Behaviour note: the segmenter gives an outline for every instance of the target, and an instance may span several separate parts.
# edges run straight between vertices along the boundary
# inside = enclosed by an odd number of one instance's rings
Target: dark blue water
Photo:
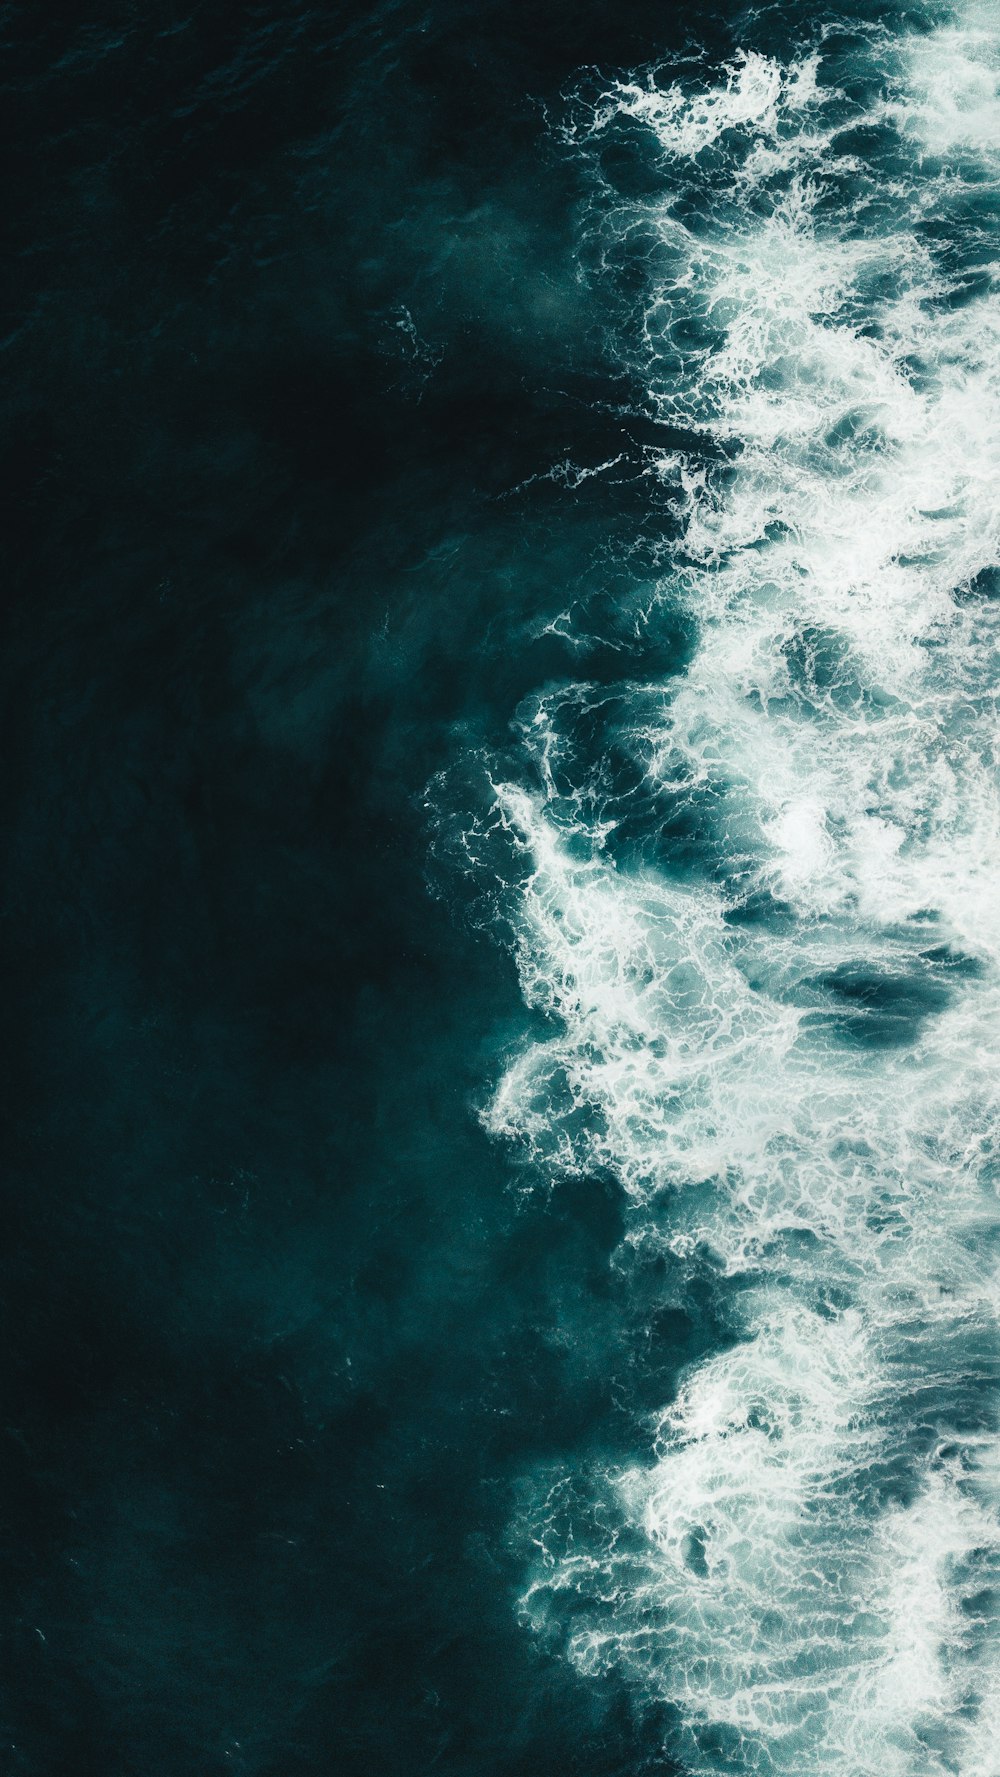
[[[4,941],[3,1586],[0,1770],[40,1777],[634,1776],[643,1771],[830,1777],[995,1777],[1000,1723],[996,1343],[997,715],[1000,409],[996,24],[981,6],[830,12],[550,3],[528,10],[451,2],[356,9],[104,7],[96,17],[5,11],[3,118],[15,170],[5,217]]]
[[[633,1771],[655,1741],[618,1694],[599,1695],[535,1648],[514,1619],[520,1572],[506,1537],[524,1461],[623,1436],[622,1391],[653,1373],[606,1270],[621,1214],[607,1182],[526,1209],[473,1112],[520,1010],[514,969],[428,893],[425,787],[464,733],[496,743],[524,691],[569,664],[565,646],[523,641],[525,621],[558,604],[568,580],[608,597],[607,538],[635,524],[636,497],[620,492],[577,503],[573,534],[551,483],[518,505],[498,497],[569,450],[595,462],[620,447],[620,377],[603,354],[600,315],[574,275],[574,172],[547,142],[543,110],[581,61],[646,58],[674,29],[659,8],[395,6],[352,12],[276,4],[234,12],[153,4],[73,17],[14,6],[5,13],[4,119],[14,155],[5,247],[7,633],[4,651],[5,919],[4,1574],[3,1770],[68,1774]],[[655,1362],[668,1368],[688,1328],[666,1318]],[[551,1329],[580,1315],[589,1332],[564,1346]]]

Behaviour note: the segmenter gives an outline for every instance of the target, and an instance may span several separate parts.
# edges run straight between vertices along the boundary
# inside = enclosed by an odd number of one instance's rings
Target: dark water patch
[[[965,952],[956,946],[948,944],[935,946],[922,953],[924,960],[935,968],[941,970],[946,976],[955,976],[965,979],[979,979],[986,973],[984,961],[980,958]]]
[[[929,974],[892,975],[864,965],[843,964],[803,985],[816,989],[831,1009],[821,1020],[840,1036],[863,1047],[890,1048],[913,1043],[924,1020],[944,1010],[951,998],[947,987]],[[815,1027],[821,1015],[807,1012],[803,1025]]]
[[[783,901],[770,890],[755,888],[725,909],[722,916],[725,923],[737,927],[760,927],[775,931],[786,931],[795,923],[796,915],[791,905]]]
[[[1000,593],[1000,569],[988,565],[982,569],[963,587],[957,589],[955,596],[959,602],[963,602],[996,598]]]

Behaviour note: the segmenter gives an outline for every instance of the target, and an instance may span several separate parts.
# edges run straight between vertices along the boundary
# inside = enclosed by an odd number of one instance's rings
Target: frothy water
[[[593,1170],[618,1180],[630,1208],[621,1265],[658,1253],[678,1290],[715,1290],[732,1342],[688,1371],[628,1470],[548,1479],[530,1512],[524,1617],[588,1674],[616,1672],[672,1722],[668,1750],[692,1773],[739,1771],[842,1777],[1000,1774],[1000,1442],[996,1414],[1000,928],[996,689],[1000,662],[1000,318],[995,275],[1000,166],[1000,26],[987,6],[900,24],[832,23],[780,57],[781,23],[758,15],[728,67],[691,62],[619,80],[571,106],[564,137],[591,170],[584,251],[615,312],[615,347],[678,447],[647,450],[640,469],[665,513],[658,585],[639,591],[629,620],[651,649],[682,611],[698,638],[686,668],[672,679],[547,687],[518,711],[519,768],[493,771],[490,812],[465,829],[463,857],[479,870],[507,851],[496,894],[512,931],[524,994],[542,1021],[512,1060],[485,1115],[549,1180]],[[641,196],[617,188],[610,168],[626,149],[646,169]]]

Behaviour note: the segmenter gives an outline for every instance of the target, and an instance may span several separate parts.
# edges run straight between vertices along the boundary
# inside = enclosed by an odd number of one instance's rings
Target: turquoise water
[[[997,681],[1000,35],[988,8],[531,9],[447,5],[332,14],[272,3],[231,21],[162,6],[79,24],[9,14],[10,106],[21,171],[10,227],[6,480],[18,570],[6,611],[6,1215],[3,1763],[14,1773],[636,1777],[641,1772],[988,1777],[1000,1768],[996,1375]]]

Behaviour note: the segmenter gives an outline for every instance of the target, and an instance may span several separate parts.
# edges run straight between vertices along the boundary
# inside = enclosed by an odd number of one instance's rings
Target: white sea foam
[[[1000,1771],[1000,1449],[996,1414],[1000,965],[1000,782],[996,768],[1000,618],[985,578],[1000,564],[1000,323],[992,214],[1000,197],[1000,33],[991,9],[971,7],[894,43],[870,29],[867,49],[810,50],[784,63],[750,50],[702,88],[657,77],[612,86],[573,135],[586,149],[622,120],[646,129],[665,181],[662,199],[592,212],[606,251],[637,228],[648,245],[649,293],[641,325],[623,345],[661,417],[715,442],[715,454],[654,453],[648,467],[672,500],[678,526],[660,608],[688,610],[700,639],[683,677],[666,685],[549,690],[525,707],[520,732],[535,783],[497,783],[496,812],[526,868],[514,921],[524,997],[550,1019],[549,1034],[524,1046],[499,1085],[486,1119],[553,1175],[599,1167],[617,1176],[631,1204],[626,1248],[659,1247],[691,1275],[728,1279],[733,1346],[692,1368],[658,1423],[647,1460],[593,1485],[595,1509],[566,1536],[543,1502],[524,1612],[539,1628],[557,1626],[582,1671],[617,1671],[676,1716],[671,1748],[691,1772],[764,1771],[795,1777],[985,1777]],[[637,861],[615,838],[644,797],[652,834],[664,810],[687,817],[694,838],[682,859],[664,842]],[[602,713],[637,782],[623,804],[576,734]],[[878,99],[845,97],[859,72]]]

